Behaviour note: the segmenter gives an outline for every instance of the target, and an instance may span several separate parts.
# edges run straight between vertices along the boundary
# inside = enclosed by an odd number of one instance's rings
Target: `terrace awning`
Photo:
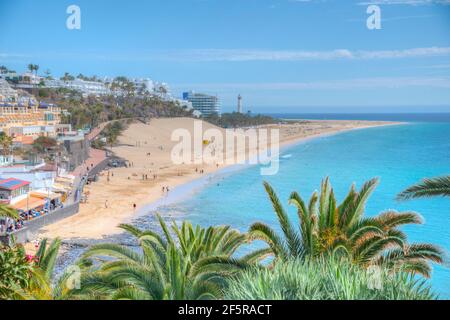
[[[61,197],[61,194],[50,192],[50,193],[43,191],[33,191],[31,194],[32,196],[43,199],[48,199],[53,200]]]
[[[46,200],[41,198],[30,196],[29,195],[28,199],[25,199],[18,202],[10,206],[13,208],[17,210],[27,211],[38,208],[45,206]]]

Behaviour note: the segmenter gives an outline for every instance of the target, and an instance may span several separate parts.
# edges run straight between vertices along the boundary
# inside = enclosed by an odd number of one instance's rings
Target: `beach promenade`
[[[87,174],[94,168],[107,159],[106,151],[90,148],[89,153],[89,158],[83,164],[79,166],[73,171],[69,174],[76,176],[74,177],[80,177]]]

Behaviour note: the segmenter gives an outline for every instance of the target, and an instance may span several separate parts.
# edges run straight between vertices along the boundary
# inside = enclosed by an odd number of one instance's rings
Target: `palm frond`
[[[423,198],[440,196],[443,197],[450,197],[450,174],[449,176],[445,176],[425,179],[420,182],[419,183],[408,188],[402,192],[397,196],[397,200],[401,201],[406,200],[417,198]]]
[[[284,259],[289,257],[288,249],[284,243],[284,239],[283,241],[274,230],[267,225],[262,223],[257,222],[251,225],[248,232],[249,238],[251,240],[260,240],[266,242],[269,246],[275,256]]]
[[[14,209],[9,206],[4,204],[0,204],[0,217],[15,219],[18,219],[19,217],[17,210]]]
[[[280,224],[282,230],[286,239],[286,242],[289,248],[291,254],[295,256],[300,256],[302,249],[302,243],[300,238],[298,234],[294,230],[290,222],[287,214],[283,208],[280,202],[278,197],[272,187],[266,182],[264,182],[264,186],[267,193],[269,197]]]

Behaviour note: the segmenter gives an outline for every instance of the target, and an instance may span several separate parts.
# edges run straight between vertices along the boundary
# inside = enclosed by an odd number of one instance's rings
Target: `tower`
[[[242,97],[239,93],[238,98],[237,112],[239,113],[242,113]]]

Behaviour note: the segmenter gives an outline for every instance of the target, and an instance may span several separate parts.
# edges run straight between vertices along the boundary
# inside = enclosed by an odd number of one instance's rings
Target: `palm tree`
[[[53,77],[52,77],[50,69],[46,69],[44,72],[46,76],[46,78],[45,76],[46,80],[53,80]]]
[[[17,212],[18,211],[12,208],[7,205],[3,204],[0,203],[0,216],[1,218],[5,218],[18,219],[19,217]]]
[[[408,244],[406,235],[398,228],[407,224],[421,224],[422,220],[419,215],[413,212],[405,212],[401,213],[391,210],[371,218],[364,217],[365,206],[368,199],[378,183],[378,179],[374,179],[365,183],[358,192],[353,185],[342,203],[338,205],[328,178],[322,182],[320,194],[314,192],[308,203],[303,200],[297,192],[292,193],[289,200],[296,208],[300,223],[299,232],[295,230],[274,191],[268,183],[264,184],[280,224],[283,236],[278,235],[275,231],[267,225],[260,223],[255,223],[250,227],[249,234],[251,238],[264,241],[276,259],[285,261],[291,258],[304,259],[308,257],[319,257],[331,254],[343,255],[349,257],[353,263],[365,266],[376,265],[387,265],[391,271],[403,270],[429,277],[431,270],[429,262],[444,263],[444,254],[442,250],[430,244]]]
[[[61,277],[52,283],[56,264],[56,260],[58,256],[61,243],[60,239],[55,239],[49,245],[47,239],[43,239],[36,254],[33,258],[35,264],[31,271],[27,285],[23,286],[14,286],[12,289],[12,298],[16,300],[55,300],[80,299],[85,298],[82,296],[78,296],[74,294],[73,281],[72,277],[74,273],[70,270],[66,270]]]
[[[24,287],[28,286],[30,278],[29,276],[33,268],[27,259],[23,246],[18,245],[4,246],[0,244],[0,300],[12,299],[16,287]]]
[[[397,196],[397,200],[406,200],[416,198],[436,197],[440,196],[445,197],[450,197],[450,175],[446,176],[431,178],[427,178],[403,191]]]
[[[163,236],[151,231],[142,231],[130,225],[120,225],[138,241],[140,248],[139,252],[120,245],[112,244],[102,244],[91,247],[83,256],[84,260],[95,258],[101,262],[100,266],[96,269],[85,272],[82,277],[80,294],[87,294],[92,297],[107,299],[163,300],[196,299],[216,299],[222,296],[222,289],[225,284],[225,278],[250,265],[259,258],[253,254],[246,256],[238,260],[231,257],[246,240],[246,236],[228,227],[212,227],[208,228],[194,227],[185,221],[180,228],[172,222],[172,230],[174,238],[162,218],[158,216]]]
[[[39,69],[39,65],[30,63],[27,67],[30,72],[31,73],[35,72],[36,77],[37,77],[37,73]],[[33,83],[33,91],[35,91],[35,87],[36,87],[34,81]],[[35,92],[33,93],[36,94]]]
[[[33,74],[34,68],[35,65],[31,63],[27,65],[27,67],[31,74],[32,72]]]
[[[63,82],[73,81],[75,79],[74,76],[73,77],[70,73],[66,72],[65,72],[63,77],[61,77],[61,80],[65,81]]]
[[[39,65],[30,63],[27,67],[28,69],[32,74],[34,71],[37,77],[37,73],[39,69]]]

